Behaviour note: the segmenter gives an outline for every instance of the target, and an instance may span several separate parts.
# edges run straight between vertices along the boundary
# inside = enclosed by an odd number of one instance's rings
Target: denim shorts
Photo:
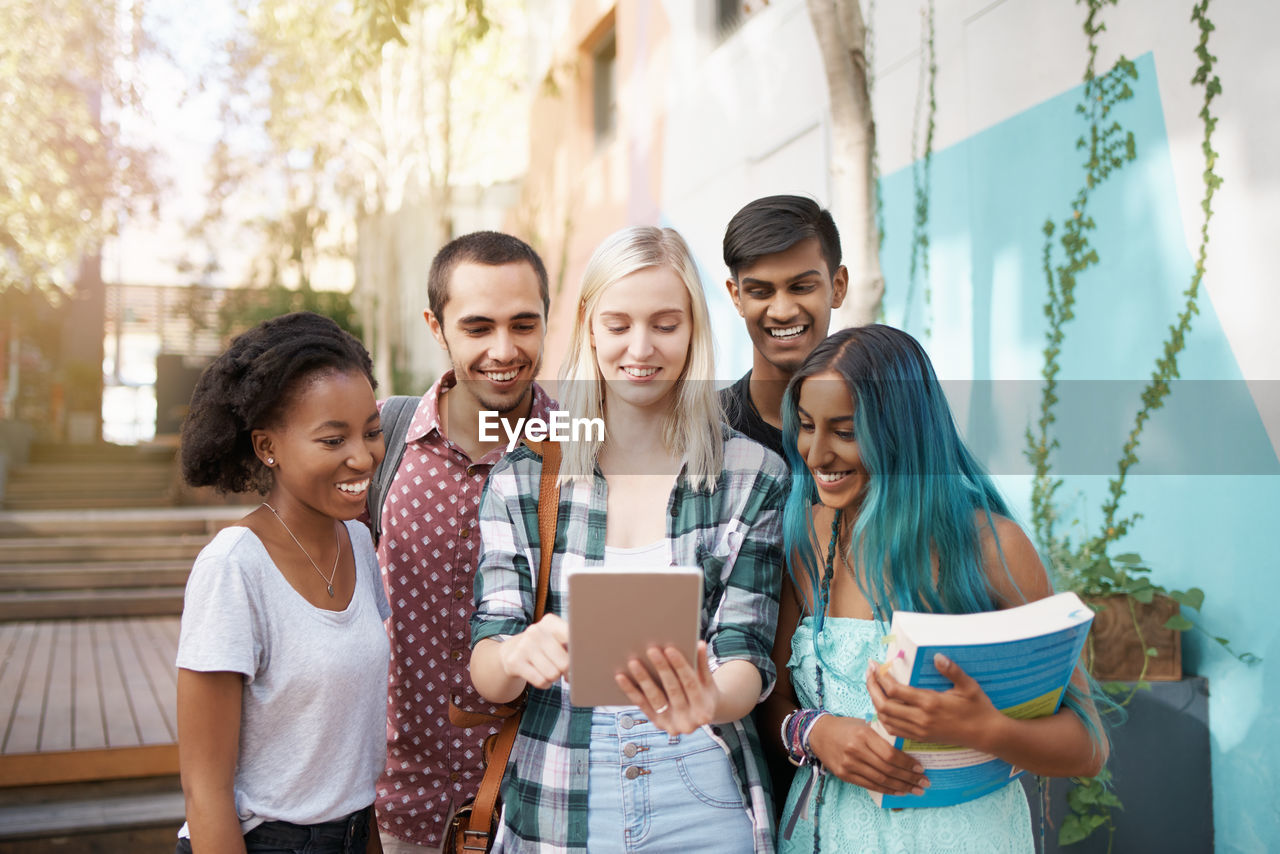
[[[594,854],[605,854],[677,851],[751,852],[754,846],[753,825],[727,753],[704,728],[685,736],[670,736],[647,721],[638,709],[593,712],[589,756],[588,803],[588,850]]]
[[[342,819],[311,825],[299,825],[281,821],[263,822],[244,835],[247,854],[364,854],[368,842],[370,809],[366,808]],[[179,838],[175,854],[192,854],[190,839]]]

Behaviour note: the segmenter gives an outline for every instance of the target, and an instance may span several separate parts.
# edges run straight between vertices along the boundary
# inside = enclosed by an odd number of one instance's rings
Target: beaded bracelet
[[[813,754],[810,744],[810,735],[818,720],[831,713],[821,709],[799,709],[787,715],[783,722],[780,733],[782,742],[792,764],[799,766],[818,763],[817,757]]]

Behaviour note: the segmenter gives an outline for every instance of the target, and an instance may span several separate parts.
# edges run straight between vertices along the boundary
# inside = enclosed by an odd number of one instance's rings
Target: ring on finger
[[[670,707],[669,704],[664,704],[659,708],[654,708],[654,714],[656,715],[665,713]]]

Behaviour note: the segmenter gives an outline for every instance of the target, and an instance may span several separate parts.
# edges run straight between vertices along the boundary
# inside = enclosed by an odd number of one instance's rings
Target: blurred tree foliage
[[[288,202],[276,218],[296,220],[277,233],[298,236],[297,224],[306,223],[312,232],[323,231],[327,214],[352,203],[357,213],[398,209],[407,192],[445,190],[458,169],[471,173],[492,149],[491,138],[509,136],[514,117],[504,111],[524,82],[520,51],[487,35],[518,19],[522,4],[514,0],[317,0],[240,0],[242,26],[227,50],[223,139],[215,152],[214,218],[225,215],[221,204],[246,185],[263,189],[262,179],[281,184]],[[517,28],[504,30],[507,36],[523,37]],[[285,242],[286,256],[297,248]]]
[[[327,316],[358,338],[362,332],[349,296],[341,292],[286,288],[278,283],[262,288],[245,288],[229,291],[218,309],[217,316],[220,335],[226,338],[236,335],[264,320],[295,311],[309,311]]]
[[[414,12],[425,4],[420,0],[353,0],[353,23],[349,33],[357,64],[367,67],[379,64],[383,47],[393,41],[407,48],[410,43],[405,33]],[[484,37],[491,25],[485,10],[485,0],[465,0],[463,7],[457,19],[476,38]]]
[[[0,183],[0,291],[16,288],[54,291],[68,286],[81,253],[94,251],[123,215],[155,205],[154,151],[130,142],[121,131],[122,113],[141,110],[141,93],[134,73],[140,56],[155,49],[144,30],[144,0],[0,0]]]
[[[518,175],[524,162],[505,155],[525,125],[523,3],[511,0],[238,0],[240,25],[226,52],[223,113],[224,131],[211,159],[212,189],[206,215],[193,231],[213,238],[230,226],[261,247],[248,284],[307,288],[317,281],[317,269],[340,262],[354,265],[357,309],[384,386],[390,379],[408,320],[401,316],[403,257],[408,247],[435,246],[453,237],[454,187],[459,183],[484,184]],[[429,212],[424,227],[407,227],[398,215],[407,204]]]

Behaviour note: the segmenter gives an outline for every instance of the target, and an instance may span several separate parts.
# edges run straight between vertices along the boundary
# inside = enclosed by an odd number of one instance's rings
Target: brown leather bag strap
[[[501,785],[518,732],[522,715],[517,713],[504,721],[495,738],[492,752],[487,759],[487,764],[474,801],[468,823],[463,833],[463,851],[489,852],[492,841],[491,837]]]
[[[475,798],[468,825],[464,831],[463,851],[488,851],[492,841],[491,836],[501,785],[518,732],[522,716],[522,709],[505,719],[497,735]],[[538,443],[528,442],[529,447],[543,458],[539,492],[538,515],[540,557],[535,599],[534,622],[541,618],[545,612],[559,510],[559,471],[561,459],[561,447],[551,440]]]
[[[451,724],[456,727],[463,728],[469,728],[490,725],[510,717],[520,711],[519,707],[515,705],[496,705],[492,713],[466,710],[451,701],[448,711],[448,717]]]
[[[540,481],[538,513],[540,564],[536,592],[534,622],[540,620],[545,613],[549,584],[551,560],[554,550],[558,519],[559,501],[559,472],[561,461],[561,449],[558,443],[552,440],[528,445],[542,456],[542,468]]]

